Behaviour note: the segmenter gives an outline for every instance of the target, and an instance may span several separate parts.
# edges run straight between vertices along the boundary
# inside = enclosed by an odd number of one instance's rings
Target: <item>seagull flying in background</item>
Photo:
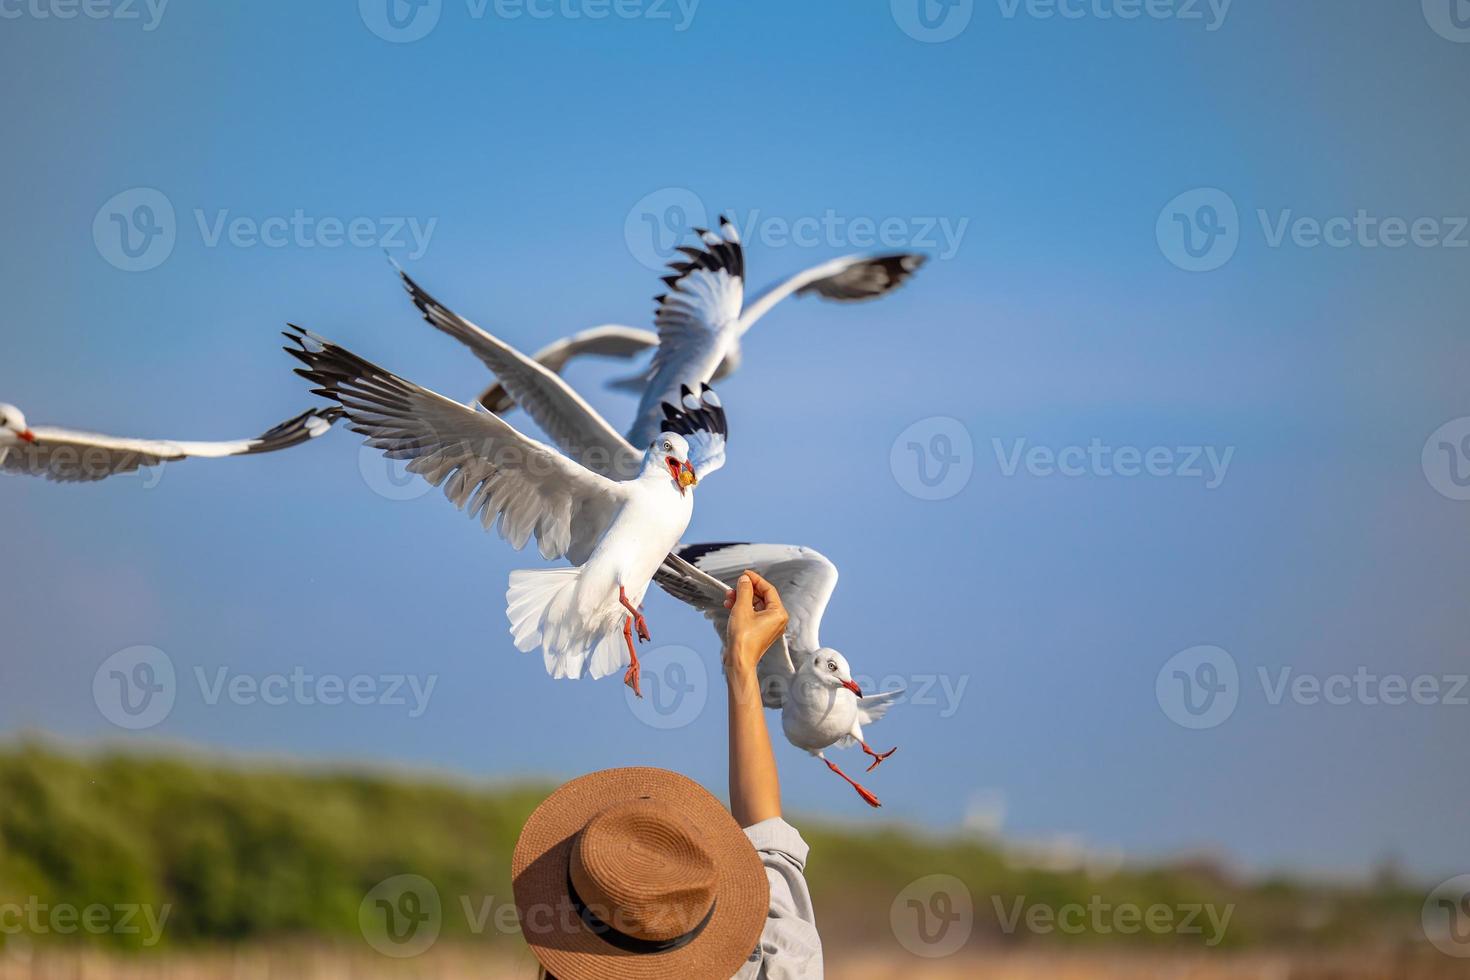
[[[867,300],[891,291],[923,263],[925,256],[909,253],[873,257],[849,256],[808,270],[769,289],[746,306],[744,299],[744,255],[736,227],[721,215],[718,232],[696,229],[704,248],[679,246],[686,260],[669,263],[673,274],[663,278],[670,289],[656,298],[655,326],[660,337],[629,438],[637,445],[657,426],[658,405],[682,384],[710,381],[728,358],[740,358],[740,338],[766,311],[788,295],[810,291],[841,301]]]
[[[847,661],[841,653],[820,643],[820,622],[835,587],[839,572],[831,561],[814,549],[792,545],[723,543],[685,546],[669,556],[653,578],[665,591],[703,612],[724,640],[729,614],[724,603],[740,574],[749,568],[768,580],[776,588],[789,615],[787,631],[759,661],[757,669],[764,706],[782,711],[782,727],[789,742],[821,759],[873,807],[882,805],[875,796],[824,756],[825,748],[859,746],[872,760],[869,773],[897,749],[877,753],[864,741],[863,726],[881,719],[904,690],[865,695],[853,678]]]
[[[473,409],[407,381],[310,332],[292,326],[286,351],[306,365],[296,372],[316,384],[315,392],[339,403],[352,428],[389,458],[408,460],[407,469],[443,489],[447,498],[489,527],[493,522],[512,547],[520,550],[534,534],[543,558],[567,557],[573,567],[511,572],[506,610],[517,649],[526,652],[542,647],[547,671],[554,677],[604,676],[627,664],[624,680],[639,695],[639,665],[632,632],[644,643],[651,638],[640,606],[654,572],[685,531],[693,511],[692,489],[698,481],[724,464],[727,429],[724,411],[707,384],[697,393],[685,388],[674,405],[663,406],[663,421],[642,452],[636,476],[620,482],[609,478],[520,433],[495,414]]]
[[[57,482],[89,482],[135,471],[142,467],[190,458],[215,458],[273,452],[301,444],[325,433],[340,414],[337,409],[312,409],[284,422],[253,439],[213,442],[121,438],[48,426],[30,428],[23,413],[13,405],[0,403],[0,472],[44,477]]]
[[[695,228],[703,247],[680,246],[683,257],[669,264],[673,273],[663,279],[669,290],[656,297],[655,332],[614,324],[594,327],[557,341],[537,352],[532,358],[552,373],[559,373],[571,360],[584,356],[635,357],[646,349],[657,348],[648,372],[610,382],[609,387],[642,394],[637,420],[628,438],[641,446],[659,420],[659,404],[674,397],[681,385],[717,381],[734,372],[742,363],[741,337],[770,309],[789,296],[813,295],[843,303],[862,302],[883,296],[902,286],[928,259],[924,254],[908,252],[846,256],[813,266],[771,286],[747,304],[744,300],[744,256],[736,228],[722,215],[718,233]],[[409,294],[431,324],[443,330],[442,317],[455,315],[426,296],[404,275]],[[501,379],[484,391],[477,400],[491,411],[504,412],[517,401]]]

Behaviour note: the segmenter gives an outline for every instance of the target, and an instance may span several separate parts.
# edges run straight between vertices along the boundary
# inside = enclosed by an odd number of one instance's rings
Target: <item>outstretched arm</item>
[[[757,573],[746,570],[724,602],[730,611],[724,656],[729,708],[729,787],[732,815],[743,828],[781,815],[779,780],[760,694],[756,664],[786,628],[788,615],[775,588]]]

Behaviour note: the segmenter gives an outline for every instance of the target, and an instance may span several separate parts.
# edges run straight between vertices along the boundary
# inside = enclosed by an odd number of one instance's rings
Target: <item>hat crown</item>
[[[681,813],[652,799],[639,799],[613,805],[593,816],[581,830],[571,854],[569,871],[573,886],[590,912],[616,930],[646,941],[672,940],[694,929],[708,915],[715,899],[718,880],[714,860],[704,844],[701,830]]]

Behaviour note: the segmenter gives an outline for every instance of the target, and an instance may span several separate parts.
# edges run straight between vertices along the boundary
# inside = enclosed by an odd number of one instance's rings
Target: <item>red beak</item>
[[[688,487],[697,484],[697,477],[693,468],[687,461],[680,461],[671,456],[666,456],[666,465],[682,496]]]
[[[27,429],[19,433],[19,438],[27,443],[31,443],[35,442],[36,438],[35,434],[29,429]]]
[[[863,694],[860,688],[855,681],[849,680],[842,682],[842,686],[854,693],[858,698],[862,698]]]

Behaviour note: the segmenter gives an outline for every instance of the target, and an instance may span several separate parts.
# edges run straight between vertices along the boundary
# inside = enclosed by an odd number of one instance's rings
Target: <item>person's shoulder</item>
[[[744,828],[744,833],[758,852],[784,854],[799,865],[804,866],[809,852],[809,847],[795,827],[779,817],[773,817]]]

